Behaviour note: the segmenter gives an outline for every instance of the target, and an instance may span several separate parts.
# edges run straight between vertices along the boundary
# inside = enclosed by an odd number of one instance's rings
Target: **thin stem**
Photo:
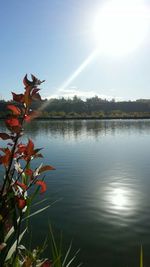
[[[23,169],[19,174],[16,180],[17,182],[19,179],[22,175],[26,169],[28,165],[30,162],[29,160],[25,165]]]
[[[6,184],[6,183],[8,180],[10,184],[11,180],[11,177],[10,179],[9,175],[11,168],[13,160],[14,154],[18,141],[18,140],[20,136],[20,131],[16,136],[13,147],[11,152],[11,156],[8,168],[6,171],[5,179],[1,190],[1,195],[2,197]]]
[[[17,182],[24,172],[28,164],[28,162],[23,169],[22,172],[20,172],[16,180],[15,179],[15,184]],[[9,185],[8,190],[10,189],[11,185]],[[14,175],[14,172],[13,173]],[[12,176],[13,178],[13,175]]]
[[[15,255],[14,253],[13,264],[15,260],[18,253],[18,251],[19,239],[21,228],[21,223],[23,215],[21,210],[20,215],[19,221],[17,229],[18,230],[17,233],[17,238],[16,242],[17,240],[16,244]]]

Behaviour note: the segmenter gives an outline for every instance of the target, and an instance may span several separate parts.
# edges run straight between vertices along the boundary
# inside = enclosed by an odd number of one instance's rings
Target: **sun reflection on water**
[[[106,213],[111,214],[115,214],[121,216],[128,216],[135,213],[138,205],[138,200],[136,196],[136,191],[128,185],[128,186],[123,184],[115,183],[110,183],[105,188],[103,192],[103,208],[104,208]]]
[[[110,196],[111,199],[110,200],[113,205],[115,209],[124,209],[130,204],[128,195],[126,190],[119,188],[115,188],[112,192],[112,194]]]

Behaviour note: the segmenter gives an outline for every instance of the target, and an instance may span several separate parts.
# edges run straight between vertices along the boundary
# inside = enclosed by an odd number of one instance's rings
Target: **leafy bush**
[[[28,251],[24,246],[20,245],[21,240],[26,232],[27,228],[22,230],[22,222],[29,217],[31,204],[34,198],[38,193],[43,194],[46,190],[46,185],[43,174],[46,171],[54,170],[54,167],[47,165],[41,165],[33,169],[32,165],[32,161],[43,157],[39,148],[35,148],[33,141],[30,138],[26,144],[21,142],[23,131],[24,123],[30,121],[38,115],[37,112],[33,112],[30,108],[33,101],[41,99],[38,86],[43,82],[39,80],[33,75],[31,75],[32,81],[28,80],[27,75],[22,79],[25,87],[24,93],[18,94],[12,92],[13,100],[13,104],[6,105],[9,112],[9,114],[5,122],[7,128],[7,132],[0,133],[0,138],[8,143],[6,147],[0,148],[1,153],[0,156],[0,163],[4,169],[4,176],[2,181],[1,179],[0,196],[0,266],[42,266],[40,267],[51,266],[50,261],[41,259],[39,259],[39,250]]]

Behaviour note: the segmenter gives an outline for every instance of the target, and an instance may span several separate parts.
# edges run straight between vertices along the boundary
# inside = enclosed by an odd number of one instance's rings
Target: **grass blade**
[[[14,232],[14,230],[15,230],[13,226],[12,226],[9,231],[5,237],[4,242],[7,242],[10,237]],[[17,225],[20,219],[20,216],[17,220]]]
[[[16,240],[11,247],[8,252],[6,257],[6,261],[9,260],[15,251],[16,249],[17,240]],[[22,239],[24,235],[27,230],[27,227],[19,236],[19,244]]]
[[[141,244],[140,255],[140,267],[144,267],[143,262],[143,249]]]
[[[22,222],[23,221],[29,218],[42,212],[50,207],[50,205],[45,206],[47,207],[41,208],[41,209],[34,212],[24,218],[23,218]]]
[[[77,250],[77,251],[70,261],[67,263],[66,267],[69,267],[71,264],[75,259],[80,250],[81,249]]]
[[[72,247],[72,242],[71,242],[69,247],[66,253],[64,260],[62,264],[62,267],[64,267],[70,252]]]

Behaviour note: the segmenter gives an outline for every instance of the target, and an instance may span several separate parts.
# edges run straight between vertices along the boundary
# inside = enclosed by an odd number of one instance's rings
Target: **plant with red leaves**
[[[23,134],[23,129],[24,123],[32,120],[36,114],[31,111],[31,105],[33,101],[41,99],[38,86],[43,82],[38,79],[33,75],[31,75],[32,81],[28,80],[27,75],[22,79],[25,87],[24,93],[18,94],[12,92],[13,100],[14,104],[9,104],[7,107],[9,114],[5,122],[8,131],[0,134],[0,139],[7,141],[10,140],[6,147],[0,149],[0,163],[3,167],[5,172],[3,180],[0,186],[0,266],[33,266],[28,264],[30,258],[23,258],[22,265],[17,265],[17,259],[20,263],[19,254],[20,249],[19,245],[21,233],[22,221],[25,217],[37,188],[40,189],[40,193],[44,193],[46,190],[46,184],[42,176],[45,171],[55,170],[53,166],[47,165],[45,166],[41,165],[34,169],[30,166],[32,161],[37,158],[43,157],[39,149],[35,148],[33,141],[30,138],[26,144],[21,143],[21,138]],[[12,241],[8,237],[13,234],[16,241],[12,251]],[[41,266],[51,266],[49,261],[47,260],[41,262]],[[32,186],[36,190],[29,190]]]

